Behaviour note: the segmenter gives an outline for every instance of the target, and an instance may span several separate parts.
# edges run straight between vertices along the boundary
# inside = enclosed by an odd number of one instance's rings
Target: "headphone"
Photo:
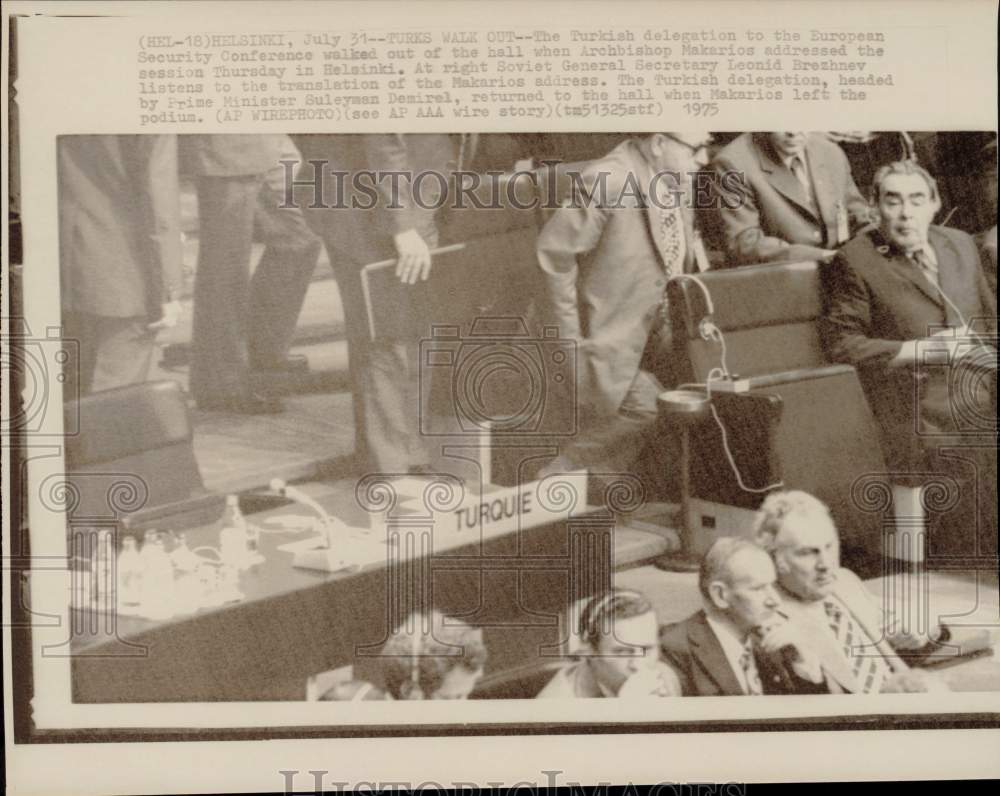
[[[596,646],[596,642],[601,634],[601,624],[610,609],[618,602],[625,600],[634,600],[640,602],[646,602],[646,598],[639,592],[632,590],[611,590],[600,597],[591,599],[581,613],[578,628],[580,637],[592,648]]]

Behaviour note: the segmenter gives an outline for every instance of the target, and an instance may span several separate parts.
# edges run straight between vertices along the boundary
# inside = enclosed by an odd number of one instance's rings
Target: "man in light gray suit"
[[[626,140],[603,158],[585,164],[576,179],[574,194],[549,219],[539,236],[536,253],[547,284],[545,319],[558,325],[561,337],[577,341],[578,433],[542,474],[587,468],[594,472],[620,472],[634,463],[656,415],[656,397],[666,386],[654,372],[651,352],[668,350],[665,340],[669,333],[662,314],[665,283],[673,276],[705,268],[704,252],[694,228],[690,182],[698,167],[697,158],[711,137],[705,132],[659,133]]]

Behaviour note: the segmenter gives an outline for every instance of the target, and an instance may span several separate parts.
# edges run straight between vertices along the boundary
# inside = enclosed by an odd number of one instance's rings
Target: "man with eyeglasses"
[[[729,265],[736,266],[775,261],[827,260],[861,227],[868,223],[868,207],[855,184],[846,155],[827,135],[801,132],[758,132],[741,134],[718,153],[713,161],[718,191],[718,211],[724,231]]]
[[[708,266],[694,219],[694,178],[701,166],[699,159],[711,138],[708,132],[659,133],[628,138],[604,157],[584,164],[578,172],[570,174],[572,191],[542,229],[537,244],[537,255],[547,289],[542,299],[544,321],[557,325],[562,338],[576,341],[578,433],[543,470],[542,475],[587,468],[594,472],[616,473],[631,470],[656,419],[656,397],[669,383],[669,334],[663,304],[665,285],[672,276],[702,270]]]

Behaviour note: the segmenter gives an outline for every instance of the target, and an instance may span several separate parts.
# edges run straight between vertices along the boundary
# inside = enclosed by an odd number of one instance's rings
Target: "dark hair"
[[[608,634],[611,620],[626,619],[646,614],[654,609],[646,597],[638,591],[613,589],[600,595],[596,595],[590,599],[580,613],[579,626],[579,634],[583,642],[596,650],[601,636]]]
[[[937,183],[933,176],[923,167],[913,160],[907,159],[905,160],[897,161],[881,166],[874,175],[872,187],[872,201],[875,205],[880,201],[881,187],[886,178],[893,175],[920,175],[928,186],[930,199],[935,202],[940,201]]]
[[[414,613],[394,631],[381,650],[383,679],[388,692],[396,699],[430,698],[440,687],[444,679],[452,669],[461,666],[473,673],[483,668],[488,656],[482,638],[482,631],[456,619],[450,618],[435,610],[428,613]]]

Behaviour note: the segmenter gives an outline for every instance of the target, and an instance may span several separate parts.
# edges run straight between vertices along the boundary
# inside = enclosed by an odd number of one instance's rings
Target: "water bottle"
[[[133,536],[127,536],[123,539],[122,548],[117,558],[118,580],[118,598],[120,608],[129,611],[133,610],[139,605],[141,598],[142,571],[139,553],[136,540]]]
[[[200,559],[189,547],[184,533],[177,533],[174,547],[170,554],[170,558],[176,575],[174,587],[176,599],[175,607],[178,614],[187,614],[195,612],[202,607],[203,597],[197,575]]]
[[[173,564],[165,549],[162,535],[156,531],[147,531],[144,537],[144,541],[140,556],[142,572],[141,604],[140,609],[141,614],[149,619],[162,620],[171,618],[175,611],[174,576]]]
[[[239,570],[245,569],[248,565],[248,537],[246,521],[239,508],[237,496],[229,495],[226,500],[226,505],[223,516],[219,542],[220,554],[222,562]]]

